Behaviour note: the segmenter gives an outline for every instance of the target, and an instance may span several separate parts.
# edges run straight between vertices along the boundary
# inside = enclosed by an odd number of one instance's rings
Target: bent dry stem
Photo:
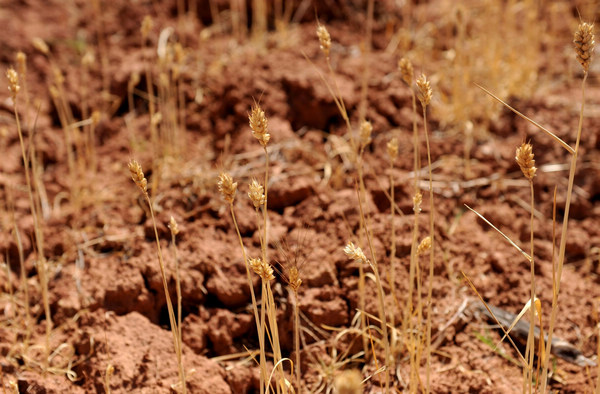
[[[137,161],[133,160],[129,162],[129,168],[132,179],[140,189],[148,205],[151,215],[157,248],[157,253],[162,280],[164,289],[172,335],[178,364],[180,385],[182,393],[186,394],[185,372],[182,357],[182,345],[179,339],[180,338],[178,324],[174,312],[166,277],[166,272],[161,249],[154,212],[147,188],[147,180],[144,175],[141,165]]]

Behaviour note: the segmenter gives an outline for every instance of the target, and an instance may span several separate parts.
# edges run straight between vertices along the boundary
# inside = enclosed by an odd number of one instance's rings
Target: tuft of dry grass
[[[37,184],[33,165],[26,152],[25,144],[21,124],[18,107],[18,94],[22,88],[19,86],[20,76],[13,68],[9,68],[6,75],[9,83],[8,87],[11,94],[13,109],[21,150],[31,214],[34,224],[34,236],[37,249],[37,272],[42,294],[42,300],[45,318],[45,324],[46,330],[44,352],[44,358],[41,364],[44,371],[48,370],[50,366],[50,337],[53,325],[50,308],[48,289],[48,280],[47,263],[44,253],[44,245],[41,218],[38,206],[38,200],[33,196],[40,196],[39,190],[35,190]],[[32,182],[30,171],[34,173],[34,178]],[[16,234],[18,238],[18,230],[15,223]],[[23,259],[20,264],[24,264]]]

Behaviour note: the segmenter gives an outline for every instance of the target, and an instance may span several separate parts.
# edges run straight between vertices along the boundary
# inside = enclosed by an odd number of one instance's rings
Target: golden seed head
[[[132,179],[141,190],[145,194],[147,194],[147,180],[144,175],[141,165],[135,160],[131,160],[128,165],[131,175]]]
[[[136,71],[134,71],[131,75],[129,82],[129,86],[133,87],[139,84],[141,79],[140,74]]]
[[[146,40],[149,34],[153,27],[153,21],[151,16],[150,15],[146,15],[143,20],[140,31],[141,31],[142,36],[143,40]]]
[[[427,236],[422,240],[418,246],[417,251],[417,255],[420,255],[426,252],[430,249],[432,245],[432,241],[430,236]]]
[[[174,46],[174,61],[178,64],[183,64],[185,56],[185,52],[183,47],[181,43],[177,42]]]
[[[253,136],[258,140],[263,147],[266,147],[270,139],[270,135],[268,132],[268,121],[263,110],[262,110],[258,104],[254,104],[252,108],[251,112],[249,116],[249,121],[250,127],[252,131]]]
[[[394,136],[387,144],[387,152],[389,157],[392,162],[397,158],[398,152],[398,139]]]
[[[595,44],[594,35],[594,24],[589,24],[584,22],[580,24],[574,36],[574,41],[577,59],[582,66],[585,72],[588,71],[590,62],[593,54]]]
[[[262,259],[258,258],[249,258],[248,263],[249,264],[251,269],[257,274],[260,275],[259,273],[261,268],[262,263]]]
[[[360,129],[360,140],[362,148],[366,147],[371,141],[372,128],[372,124],[368,121],[364,120],[361,124]]]
[[[47,55],[49,54],[49,48],[43,39],[39,38],[40,37],[36,37],[32,39],[32,44],[34,48],[42,53],[42,54]]]
[[[26,74],[26,54],[21,51],[19,51],[16,55],[16,60],[18,71],[19,74],[24,77]]]
[[[7,70],[6,74],[8,81],[8,89],[11,94],[14,103],[15,99],[16,101],[16,96],[18,93],[20,89],[20,87],[18,83],[19,81],[19,75],[12,67]]]
[[[99,123],[101,118],[101,114],[99,110],[94,110],[91,115],[91,120],[93,125],[95,126]]]
[[[231,204],[233,203],[235,196],[237,188],[237,182],[233,182],[232,178],[229,174],[225,173],[221,173],[219,176],[218,184],[217,182],[219,192],[222,194],[224,200]]]
[[[273,268],[261,258],[249,258],[248,262],[252,270],[265,281],[272,280],[275,278],[273,274]]]
[[[413,210],[416,214],[417,213],[421,212],[422,196],[421,192],[419,191],[417,191],[413,198]]]
[[[320,48],[327,57],[328,57],[330,53],[331,43],[331,39],[330,35],[328,31],[324,25],[319,24],[317,28],[317,35],[319,39],[320,44]]]
[[[65,79],[63,74],[59,68],[58,67],[54,67],[52,68],[53,76],[57,86],[62,86],[64,83]]]
[[[288,277],[289,284],[293,291],[297,292],[299,288],[302,283],[302,281],[300,278],[299,271],[297,267],[293,266],[289,268]]]
[[[162,113],[160,112],[155,112],[150,121],[154,126],[158,126],[162,121],[163,120]]]
[[[89,68],[95,61],[95,57],[92,51],[86,51],[81,60],[81,63],[83,67]]]
[[[335,377],[333,385],[337,394],[362,394],[363,392],[362,376],[358,370],[353,369],[351,370],[346,370],[342,371],[339,375]]]
[[[179,232],[178,224],[177,223],[173,216],[172,217],[171,215],[169,224],[168,226],[170,230],[172,235],[177,235]]]
[[[421,75],[416,81],[417,86],[419,90],[419,94],[418,95],[420,100],[423,107],[429,105],[432,95],[432,89],[430,85],[430,82],[423,73]]]
[[[402,80],[409,86],[411,86],[414,77],[414,73],[412,64],[409,60],[405,58],[401,58],[398,63],[398,67],[401,74]]]
[[[169,77],[166,72],[161,72],[159,75],[159,84],[166,90],[167,90],[171,82]]]
[[[536,169],[535,164],[534,155],[532,151],[532,145],[529,143],[522,143],[522,145],[516,149],[516,156],[515,158],[518,164],[526,178],[532,180],[536,173],[537,167]]]
[[[256,180],[252,180],[251,184],[249,186],[250,191],[249,191],[248,195],[254,206],[257,209],[265,205],[266,199],[263,186]]]
[[[52,84],[49,88],[50,95],[55,99],[58,98],[59,94],[57,87],[53,85]]]
[[[368,263],[368,261],[364,253],[360,247],[356,246],[351,242],[350,242],[345,246],[344,251],[344,253],[351,259],[358,262],[364,263]]]

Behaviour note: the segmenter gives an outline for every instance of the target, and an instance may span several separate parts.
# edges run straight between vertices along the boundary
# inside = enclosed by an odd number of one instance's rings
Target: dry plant
[[[456,132],[464,135],[465,144],[464,148],[465,176],[469,176],[470,148],[476,139],[484,138],[489,123],[500,116],[500,107],[491,102],[480,100],[476,92],[470,88],[475,81],[482,80],[502,98],[527,96],[536,85],[538,74],[541,46],[545,38],[546,21],[542,20],[541,7],[534,1],[527,0],[520,2],[506,2],[486,1],[481,3],[482,7],[470,7],[460,2],[453,2],[447,11],[448,16],[440,27],[440,34],[451,32],[454,41],[444,55],[449,65],[439,70],[439,101],[433,110],[433,115],[447,128],[454,128]]]
[[[274,358],[273,362],[279,375],[276,382],[277,392],[287,392],[288,385],[283,372],[282,363],[283,359],[280,345],[276,313],[276,307],[270,282],[274,278],[272,266],[268,262],[267,250],[268,242],[268,212],[267,208],[268,198],[269,170],[269,156],[267,147],[271,137],[268,130],[268,119],[259,104],[255,103],[251,109],[249,116],[249,123],[252,134],[263,148],[265,157],[265,165],[264,186],[254,179],[248,188],[250,188],[249,197],[255,208],[261,246],[261,259],[249,259],[250,266],[261,279],[262,286],[261,290],[261,327],[259,335],[263,337],[262,344],[261,358],[265,363],[260,366],[266,373],[266,360],[264,356],[265,312],[268,319],[270,339]],[[267,394],[269,390],[269,384],[265,381],[265,387]]]
[[[362,153],[365,147],[370,141],[370,132],[373,130],[369,123],[365,121],[361,122],[361,141],[357,144],[343,98],[338,87],[336,74],[331,64],[330,56],[331,50],[331,37],[326,27],[319,23],[317,27],[316,32],[318,38],[321,51],[325,56],[329,77],[332,83],[314,66],[320,78],[324,83],[335,103],[337,108],[345,123],[347,131],[347,135],[350,145],[350,160],[356,169],[359,187],[359,200],[364,198],[365,189],[364,188],[362,165]],[[358,284],[359,300],[359,310],[365,311],[365,275],[363,265],[359,263],[359,280]],[[362,340],[364,353],[368,355],[368,338],[363,336]],[[362,214],[360,223],[361,229],[359,233],[360,240],[362,245],[363,231],[365,224]],[[364,331],[367,326],[365,316],[361,312],[361,329]],[[305,55],[307,60],[314,65]]]
[[[361,248],[356,246],[351,241],[344,247],[344,253],[352,260],[364,265],[368,265],[373,271],[375,277],[378,293],[377,291],[378,298],[379,316],[381,321],[382,341],[384,345],[385,355],[384,369],[385,389],[385,393],[389,392],[390,386],[389,368],[391,356],[390,351],[385,311],[383,286],[380,278],[378,266],[374,256],[371,238],[370,234],[367,231],[367,237],[370,249],[373,257],[373,261],[367,259]],[[359,200],[360,208],[362,212],[362,205]]]
[[[267,31],[268,15],[268,8],[266,0],[252,0],[252,37],[255,42],[264,42],[264,37]]]
[[[582,97],[576,139],[574,148],[540,125],[511,107],[498,97],[482,87],[477,85],[494,99],[551,137],[571,154],[571,160],[567,188],[557,266],[554,269],[554,251],[553,255],[553,282],[552,307],[548,333],[545,346],[541,343],[539,347],[539,358],[542,359],[541,366],[541,379],[534,379],[541,384],[540,391],[546,392],[548,381],[548,369],[552,345],[552,339],[558,311],[558,300],[562,270],[564,265],[569,217],[577,161],[582,132],[583,118],[585,103],[585,86],[595,43],[594,39],[593,24],[581,22],[574,36],[576,56],[583,69],[583,76],[581,92]],[[536,170],[531,145],[523,143],[517,150],[516,159],[523,173],[530,183],[531,202],[530,243],[531,250],[529,255],[521,249],[509,238],[492,225],[495,230],[499,232],[515,247],[520,251],[531,264],[531,297],[524,309],[531,308],[531,322],[525,356],[522,361],[524,367],[523,378],[523,390],[531,392],[534,378],[533,369],[534,346],[533,339],[533,326],[535,321],[536,311],[541,315],[541,310],[535,296],[535,281],[533,245],[534,237],[533,221],[534,215],[534,207],[533,180]],[[484,217],[474,211],[481,218],[491,225]],[[474,285],[469,279],[469,283],[476,292]],[[531,305],[536,303],[536,308]]]
[[[429,200],[430,204],[429,219],[429,225],[430,229],[429,238],[426,244],[430,251],[429,272],[428,279],[427,302],[426,342],[425,348],[426,350],[426,382],[425,391],[429,392],[430,388],[431,372],[431,334],[432,292],[434,269],[434,249],[435,244],[434,239],[434,219],[435,213],[434,206],[433,183],[432,166],[429,137],[427,126],[427,106],[431,103],[432,91],[429,81],[423,73],[416,81],[419,93],[419,99],[421,103],[423,111],[424,132],[425,136],[428,162],[429,184]]]
[[[175,263],[176,285],[177,307],[177,333],[179,346],[181,347],[183,342],[182,339],[182,302],[181,283],[180,276],[179,261],[177,252],[176,237],[180,231],[176,220],[171,215],[168,227],[170,230],[172,239],[173,253],[173,259]],[[178,363],[182,364],[182,360],[178,359]],[[181,358],[181,348],[178,357]],[[185,393],[185,386],[183,390]]]
[[[405,338],[405,343],[409,353],[410,365],[410,370],[409,387],[414,391],[419,385],[420,352],[421,347],[419,344],[420,340],[417,337],[417,331],[413,326],[413,317],[416,312],[417,322],[420,326],[422,317],[421,286],[418,261],[418,253],[419,215],[421,211],[422,197],[419,186],[420,152],[420,146],[417,126],[416,121],[417,112],[416,105],[416,95],[413,88],[414,76],[414,69],[412,63],[406,58],[401,58],[398,64],[398,67],[402,81],[408,85],[411,94],[413,117],[413,166],[414,174],[413,219],[412,238],[410,255],[409,278],[409,285],[406,305],[404,310],[403,331]],[[417,307],[415,313],[413,310],[414,306],[413,297],[415,282],[417,287]]]
[[[398,155],[398,139],[394,136],[387,144],[387,151],[390,168],[390,173],[389,177],[390,187],[389,197],[390,203],[390,230],[391,234],[390,243],[391,247],[390,252],[390,265],[389,278],[390,290],[395,307],[399,309],[399,303],[396,295],[395,274],[396,269],[395,265],[396,257],[396,240],[395,217],[396,210],[395,203],[395,188],[393,172],[394,172],[394,163]],[[394,313],[390,314],[390,325],[395,328]],[[391,339],[392,355],[395,345],[396,337],[393,335]],[[391,333],[394,334],[395,330]]]
[[[287,393],[290,386],[284,375],[282,364],[284,360],[281,352],[276,314],[276,306],[270,282],[275,278],[273,274],[273,268],[268,262],[267,250],[268,242],[268,212],[267,208],[269,176],[269,156],[267,147],[271,137],[268,130],[268,119],[260,106],[256,102],[252,107],[249,116],[249,123],[252,134],[258,141],[263,148],[265,157],[265,166],[264,185],[255,179],[250,182],[248,196],[255,209],[261,248],[261,256],[257,258],[249,258],[246,253],[236,220],[233,205],[237,185],[228,174],[221,174],[218,185],[221,193],[230,206],[231,215],[236,229],[247,271],[248,281],[252,297],[253,308],[258,332],[260,351],[260,394],[270,391],[270,377],[276,372],[276,389],[278,393],[282,392]],[[260,316],[259,318],[258,305],[254,293],[252,280],[249,273],[250,269],[261,278],[261,295]],[[270,375],[267,371],[265,337],[268,332],[273,354],[274,371]]]
[[[242,253],[247,277],[248,284],[250,291],[253,311],[257,328],[257,332],[260,334],[261,330],[257,301],[254,291],[254,287],[250,272],[250,262],[245,249],[237,221],[234,208],[234,202],[237,189],[237,182],[234,182],[231,176],[226,173],[220,173],[218,183],[218,188],[223,198],[229,205],[230,212]],[[261,350],[260,380],[261,394],[264,393],[264,384],[266,371],[263,367],[264,337],[259,335],[259,346]]]
[[[128,165],[132,179],[140,190],[149,208],[155,236],[159,266],[164,289],[171,330],[173,337],[174,347],[177,359],[179,376],[179,386],[182,393],[186,394],[186,388],[185,373],[182,356],[182,345],[179,325],[173,307],[167,281],[167,276],[161,248],[153,206],[148,191],[147,179],[145,177],[141,166],[136,160],[131,160]],[[172,234],[176,234],[175,225],[171,224],[171,228]],[[180,295],[180,291],[178,288],[178,298]],[[178,304],[181,302],[178,300]]]
[[[529,182],[530,188],[530,198],[531,210],[530,227],[530,277],[531,285],[530,304],[536,300],[535,274],[534,255],[534,190],[533,179],[536,174],[534,155],[532,151],[532,145],[529,143],[523,143],[516,149],[516,161],[524,175]],[[528,367],[523,372],[523,390],[528,389],[531,393],[531,386],[534,376],[533,369],[535,348],[534,339],[534,329],[536,312],[535,308],[531,307],[530,323],[525,354],[525,357],[528,361]]]
[[[582,22],[575,31],[574,38],[576,57],[582,66],[583,71],[583,75],[581,91],[581,104],[575,146],[572,153],[564,211],[558,259],[558,266],[556,272],[556,279],[553,285],[552,309],[548,333],[547,344],[547,349],[542,366],[542,383],[541,390],[545,393],[547,379],[549,359],[549,355],[551,351],[552,337],[558,311],[558,297],[560,289],[560,284],[565,258],[568,224],[572,195],[578,155],[582,132],[585,102],[585,86],[594,49],[595,42],[594,29],[594,25]]]
[[[160,179],[160,165],[158,161],[162,156],[160,151],[158,151],[160,144],[158,132],[159,115],[157,115],[152,72],[152,64],[153,60],[149,55],[145,55],[145,65],[144,70],[146,83],[148,107],[150,122],[150,136],[153,153],[152,170],[153,178],[151,190],[155,193],[157,192]],[[145,53],[150,53],[147,43],[150,33],[154,26],[153,18],[149,15],[145,15],[140,29],[141,35],[141,46]]]
[[[13,105],[13,109],[21,150],[31,214],[34,222],[34,232],[35,246],[37,250],[37,262],[36,267],[42,295],[43,311],[44,309],[46,331],[44,351],[44,358],[42,364],[43,370],[48,370],[50,366],[49,361],[51,352],[50,345],[50,337],[53,325],[50,310],[48,290],[48,281],[47,262],[44,253],[44,245],[42,229],[42,221],[34,196],[34,189],[32,183],[30,172],[30,161],[26,152],[25,144],[22,131],[18,107],[18,94],[21,88],[19,74],[12,67],[7,71],[8,87],[10,92]],[[18,229],[15,230],[18,238]],[[22,260],[21,264],[25,264]]]
[[[302,391],[301,367],[300,350],[300,334],[299,303],[298,292],[302,282],[300,271],[302,266],[306,260],[304,256],[308,245],[303,242],[296,243],[294,251],[286,241],[277,246],[283,258],[280,264],[282,270],[280,274],[284,281],[288,284],[290,291],[293,295],[293,331],[295,360],[294,360],[296,383],[296,391],[300,394]]]

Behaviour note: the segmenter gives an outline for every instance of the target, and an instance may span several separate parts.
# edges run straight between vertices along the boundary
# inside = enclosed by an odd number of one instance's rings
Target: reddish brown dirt
[[[303,381],[310,392],[329,387],[334,376],[345,367],[361,368],[364,376],[374,371],[374,365],[358,362],[330,369],[316,367],[314,360],[333,364],[332,352],[359,351],[346,340],[334,344],[330,328],[350,327],[358,307],[358,267],[341,252],[345,244],[360,237],[355,171],[345,159],[344,125],[332,97],[317,73],[327,70],[316,39],[313,5],[289,28],[285,39],[272,31],[258,43],[232,41],[226,22],[212,23],[216,14],[227,20],[227,1],[199,2],[197,17],[178,20],[176,1],[148,2],[100,1],[100,13],[88,1],[1,1],[2,44],[0,51],[3,75],[19,49],[28,56],[27,84],[19,95],[19,110],[27,139],[33,132],[48,206],[43,209],[44,254],[49,263],[49,299],[53,323],[51,341],[53,370],[43,373],[39,364],[45,337],[45,321],[35,263],[37,254],[17,131],[8,90],[0,89],[2,231],[0,251],[9,268],[1,270],[0,384],[7,392],[14,383],[22,393],[105,392],[106,384],[115,392],[170,392],[177,381],[177,367],[149,212],[128,174],[127,163],[133,157],[141,163],[152,185],[152,153],[143,58],[154,56],[159,33],[170,25],[187,51],[182,71],[186,131],[179,136],[180,154],[164,162],[157,190],[152,190],[171,294],[175,300],[175,277],[168,221],[173,215],[181,230],[177,243],[182,282],[184,361],[188,374],[188,391],[194,393],[258,393],[259,373],[246,351],[259,348],[243,260],[228,208],[216,191],[216,175],[225,167],[240,184],[235,211],[249,256],[260,254],[260,241],[254,211],[246,197],[248,181],[263,176],[264,154],[248,128],[247,114],[254,99],[266,110],[270,125],[269,239],[303,247],[299,306],[308,335],[302,354]],[[499,355],[482,338],[496,344],[500,337],[485,322],[474,318],[440,331],[467,298],[475,296],[460,275],[464,270],[488,302],[516,313],[529,298],[529,265],[520,254],[463,205],[473,207],[527,250],[529,235],[529,188],[514,160],[515,149],[525,138],[532,141],[539,171],[535,181],[535,223],[536,283],[547,326],[552,294],[552,195],[557,185],[558,219],[562,219],[567,180],[568,155],[559,145],[508,110],[500,110],[473,144],[470,179],[464,177],[463,135],[434,114],[428,122],[435,182],[435,257],[431,332],[442,337],[432,357],[432,392],[520,392],[522,369]],[[367,117],[374,125],[373,141],[365,154],[367,200],[365,204],[387,296],[386,302],[397,323],[403,317],[389,293],[390,248],[389,165],[385,152],[391,135],[400,138],[400,154],[393,170],[396,203],[404,215],[396,215],[396,285],[398,302],[406,301],[413,215],[411,95],[395,71],[402,51],[386,52],[390,23],[406,14],[390,2],[376,2],[373,45],[368,61]],[[600,92],[597,62],[588,79],[582,141],[573,197],[556,333],[595,360],[598,325],[600,225]],[[572,144],[579,114],[581,73],[569,48],[576,19],[570,15],[556,29],[560,49],[540,59],[538,85],[527,97],[512,98],[510,103]],[[319,19],[327,25],[333,38],[332,61],[338,86],[354,123],[358,120],[363,62],[359,49],[364,36],[366,1],[332,1],[319,4]],[[77,120],[82,119],[82,102],[102,113],[96,131],[97,171],[90,169],[74,180],[69,174],[64,134],[48,88],[54,81],[52,67],[62,71],[66,99]],[[551,387],[560,392],[588,392],[594,389],[598,371],[556,360]],[[292,298],[280,276],[273,283],[284,355],[292,357]],[[15,222],[22,242],[32,315],[30,347],[26,348],[22,318],[24,308]],[[444,0],[411,8],[426,31],[443,22]],[[434,108],[441,100],[436,76],[445,66],[442,55],[420,60],[414,67],[434,77]],[[405,353],[398,355],[397,389],[405,390],[409,370]],[[440,29],[431,49],[441,53],[450,47],[453,31]],[[128,83],[135,72],[143,73],[135,94],[135,115],[128,109]],[[420,217],[420,239],[428,233],[428,184],[423,184],[423,213]],[[140,24],[148,13],[155,19],[146,49],[141,47]],[[82,79],[81,59],[87,47],[95,53],[88,80]],[[367,312],[377,315],[376,288],[369,281]],[[42,55],[31,43],[38,36],[50,46],[51,57]],[[378,392],[377,377],[366,383],[365,392]],[[274,245],[269,252],[274,262],[284,258]],[[422,258],[421,267],[427,284],[428,258]],[[111,97],[101,95],[104,77]],[[514,360],[517,353],[503,344],[504,351]],[[115,368],[107,384],[105,374],[109,365]],[[472,85],[480,101],[490,99]],[[424,122],[419,114],[417,122],[420,132]],[[25,87],[31,104],[25,105]],[[584,15],[588,21],[600,15]]]

